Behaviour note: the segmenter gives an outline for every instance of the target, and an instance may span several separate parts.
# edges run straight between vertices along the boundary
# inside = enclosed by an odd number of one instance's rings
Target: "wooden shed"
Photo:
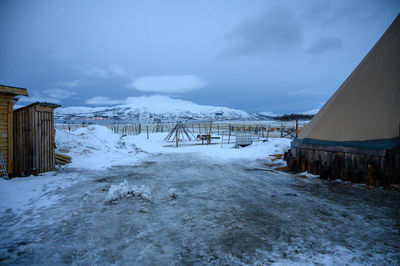
[[[16,96],[22,95],[23,96],[28,96],[27,90],[23,88],[20,88],[3,85],[0,85],[0,150],[3,156],[6,167],[9,174],[13,174],[13,108],[14,104],[17,100]]]
[[[23,176],[45,172],[55,170],[55,162],[54,151],[55,145],[54,141],[55,137],[54,120],[54,109],[60,107],[60,105],[37,102],[14,111],[14,173],[17,175]]]

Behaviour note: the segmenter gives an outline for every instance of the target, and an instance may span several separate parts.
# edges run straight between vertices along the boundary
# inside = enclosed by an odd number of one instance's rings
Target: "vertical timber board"
[[[9,103],[10,97],[6,95],[0,95],[0,115],[1,119],[0,124],[1,124],[0,135],[0,145],[1,153],[2,153],[7,170],[9,169],[9,162],[8,164],[9,158],[9,117],[8,113],[9,109]]]
[[[44,167],[44,157],[43,155],[45,147],[45,137],[44,139],[45,132],[44,125],[45,127],[44,120],[44,115],[42,111],[37,110],[38,118],[39,134],[40,144],[40,148],[38,156],[39,160],[39,165],[38,169],[41,173]]]
[[[14,101],[10,100],[8,102],[8,169],[7,169],[9,174],[12,174],[13,172],[13,102]]]
[[[23,113],[20,111],[18,112],[14,112],[14,116],[13,114],[14,120],[14,166],[14,170],[17,175],[20,175],[20,169],[21,159],[20,146],[23,145],[21,138],[22,125],[23,121],[22,120],[23,116],[21,114]]]
[[[55,169],[54,160],[54,136],[55,138],[54,129],[55,131],[54,126],[53,112],[49,112],[49,135],[50,133],[49,140],[49,167],[51,171]],[[160,130],[158,127],[158,131]]]
[[[50,119],[49,116],[49,112],[45,112],[45,116],[46,132],[45,139],[46,137],[46,147],[44,156],[45,158],[45,165],[44,169],[45,171],[49,171],[50,169],[50,164],[49,160],[50,156],[50,128],[49,123]]]
[[[337,168],[339,168],[337,155],[334,151],[331,157],[331,172],[332,176],[334,179],[338,179],[340,177],[339,173],[339,169]]]
[[[18,119],[17,112],[13,112],[12,114],[13,124],[13,165],[14,173],[18,174],[18,149],[17,145],[19,144],[19,130],[17,124],[18,126]]]
[[[49,112],[50,126],[50,137],[49,162],[50,169],[48,170],[54,170],[55,166],[54,159],[54,142],[55,136],[54,121],[53,112]]]
[[[26,142],[26,156],[25,161],[23,167],[23,171],[28,171],[32,166],[31,164],[33,159],[34,153],[34,152],[33,148],[31,144],[33,141],[33,135],[31,132],[31,128],[30,121],[32,121],[33,117],[32,113],[30,109],[25,110],[25,126],[24,135]]]
[[[18,173],[18,148],[17,146],[19,142],[19,129],[17,126],[19,123],[19,117],[17,114],[17,112],[13,112],[13,144],[14,168],[14,173]]]
[[[50,153],[51,165],[51,170],[54,170],[55,168],[55,134],[54,117],[54,113],[52,112],[51,111],[50,116],[51,124],[50,122],[51,130],[51,136],[50,147],[51,155]]]
[[[43,170],[43,156],[44,144],[45,144],[43,140],[44,139],[43,134],[44,134],[43,125],[42,120],[43,122],[43,116],[42,112],[38,110],[38,105],[37,108],[35,111],[37,115],[37,125],[38,143],[34,145],[38,145],[39,147],[37,157],[38,161],[38,165],[37,169],[40,173],[41,171],[42,168]]]
[[[28,114],[27,125],[27,131],[25,132],[27,139],[27,146],[29,146],[31,153],[29,158],[27,158],[27,161],[25,166],[26,170],[31,170],[36,167],[36,149],[38,148],[33,145],[35,142],[36,136],[34,131],[35,119],[35,115],[32,109],[33,108],[31,108],[27,110]]]
[[[31,117],[30,122],[29,120],[29,125],[32,137],[31,139],[30,146],[32,147],[33,155],[30,161],[31,161],[31,165],[30,170],[37,169],[39,168],[38,155],[40,147],[40,144],[38,140],[37,123],[38,125],[38,114],[36,111],[36,106],[34,107],[29,109],[29,110]]]

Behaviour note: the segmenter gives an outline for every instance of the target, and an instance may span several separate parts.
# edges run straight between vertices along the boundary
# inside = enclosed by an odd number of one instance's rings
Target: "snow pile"
[[[137,197],[137,198],[149,201],[151,200],[151,191],[148,187],[144,185],[138,186],[130,186],[126,179],[118,185],[111,185],[111,186],[105,199],[107,203],[116,203],[121,199],[125,197],[128,198],[133,197]]]
[[[72,167],[90,169],[102,169],[116,165],[126,165],[134,163],[138,160],[137,155],[140,151],[133,142],[115,133],[103,126],[94,125],[70,131],[64,130],[58,130],[56,134],[56,152],[68,155],[72,157]]]

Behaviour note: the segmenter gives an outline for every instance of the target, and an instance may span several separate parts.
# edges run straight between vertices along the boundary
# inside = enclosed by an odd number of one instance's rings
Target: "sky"
[[[0,84],[27,88],[30,98],[20,98],[18,104],[40,101],[59,103],[63,106],[111,106],[125,103],[128,97],[163,95],[208,105],[225,106],[253,113],[265,112],[280,113],[303,112],[320,108],[336,90],[363,58],[400,12],[400,1],[374,0],[246,1],[227,0],[217,1],[46,1],[15,1],[1,0],[0,8]]]

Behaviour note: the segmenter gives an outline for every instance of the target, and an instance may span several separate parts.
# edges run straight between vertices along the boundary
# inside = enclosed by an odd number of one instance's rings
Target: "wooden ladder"
[[[7,172],[6,165],[5,165],[3,156],[0,150],[0,173],[3,173],[3,178],[8,179],[9,179],[8,173]]]

